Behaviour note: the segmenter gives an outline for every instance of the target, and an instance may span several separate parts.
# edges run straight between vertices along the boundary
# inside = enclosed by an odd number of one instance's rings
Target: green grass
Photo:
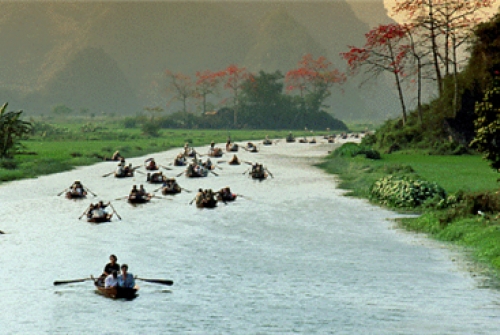
[[[329,172],[340,176],[340,187],[349,190],[351,195],[370,199],[369,189],[373,182],[387,175],[417,175],[423,179],[436,182],[450,194],[462,191],[472,196],[477,192],[497,191],[500,185],[496,181],[499,176],[480,156],[473,155],[455,156],[431,156],[417,153],[383,155],[381,160],[370,160],[360,156],[354,158],[329,156],[319,166]],[[484,217],[460,211],[454,207],[446,209],[422,208],[415,209],[423,215],[416,218],[409,218],[398,220],[401,226],[408,230],[426,233],[438,240],[452,242],[465,247],[470,250],[475,260],[485,264],[493,270],[492,276],[500,277],[500,220],[497,213],[490,213]]]

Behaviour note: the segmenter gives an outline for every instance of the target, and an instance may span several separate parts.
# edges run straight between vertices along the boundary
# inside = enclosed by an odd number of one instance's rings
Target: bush
[[[446,193],[443,188],[435,183],[423,180],[414,179],[407,176],[400,177],[391,175],[378,180],[370,187],[370,194],[371,198],[387,206],[403,208],[414,208],[419,206],[430,199],[436,200],[437,198],[446,199]]]
[[[380,153],[372,148],[371,147],[354,143],[345,143],[334,151],[334,157],[354,157],[358,155],[365,155],[366,158],[371,159],[380,159],[381,157]]]

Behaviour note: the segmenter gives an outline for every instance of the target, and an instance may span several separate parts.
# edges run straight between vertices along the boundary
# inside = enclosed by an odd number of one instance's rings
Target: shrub
[[[430,199],[437,198],[445,199],[446,195],[444,189],[435,183],[423,180],[414,179],[407,176],[395,176],[391,175],[378,180],[370,187],[370,194],[371,198],[387,206],[403,208],[414,208],[419,206]]]

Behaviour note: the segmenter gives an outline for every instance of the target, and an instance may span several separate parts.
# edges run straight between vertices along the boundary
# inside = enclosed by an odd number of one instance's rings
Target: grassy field
[[[38,127],[35,135],[22,142],[25,147],[22,154],[17,154],[13,160],[0,160],[0,182],[10,181],[64,171],[77,166],[88,165],[101,161],[98,157],[111,157],[114,151],[119,150],[124,157],[129,158],[162,151],[177,147],[181,147],[187,142],[196,147],[207,145],[212,141],[218,143],[226,141],[229,135],[233,142],[240,143],[244,140],[262,140],[267,134],[271,138],[284,138],[289,131],[243,130],[177,130],[163,129],[158,137],[150,137],[142,135],[140,129],[135,128],[125,129],[117,122],[98,122],[100,128],[90,124],[91,132],[81,123],[44,124]],[[307,132],[294,132],[295,136],[311,135]]]
[[[395,153],[388,155],[382,155],[381,160],[370,160],[360,156],[350,158],[330,156],[319,166],[329,172],[340,176],[340,187],[351,191],[351,195],[370,199],[369,187],[377,180],[387,175],[408,175],[417,176],[425,180],[436,182],[445,189],[448,194],[464,191],[465,196],[468,200],[487,196],[491,203],[500,203],[500,197],[497,193],[499,186],[497,179],[499,175],[479,156],[472,155],[456,156],[430,156],[416,153],[412,154],[401,154]],[[500,220],[498,216],[498,210],[481,215],[467,211],[465,201],[446,209],[426,208],[418,208],[414,209],[422,215],[417,218],[410,218],[399,220],[400,225],[408,230],[426,233],[439,240],[452,242],[467,248],[476,260],[484,264],[492,270],[491,275],[500,278]]]

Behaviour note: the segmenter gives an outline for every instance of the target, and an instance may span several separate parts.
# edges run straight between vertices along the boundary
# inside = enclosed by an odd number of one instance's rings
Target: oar
[[[210,172],[216,176],[220,176],[219,175],[211,170],[208,171]]]
[[[124,196],[122,197],[114,199],[116,200],[123,200],[128,198],[128,196]]]
[[[237,194],[238,197],[240,197],[250,200],[252,200],[250,197],[242,195],[243,194]]]
[[[243,175],[249,172],[250,169],[248,169],[243,173],[241,174]]]
[[[89,192],[94,196],[97,196],[97,194],[93,193],[91,190],[86,187],[85,186],[85,190]]]
[[[188,193],[192,193],[193,192],[189,190],[184,188],[180,188],[183,190]]]
[[[196,199],[196,197],[194,198],[190,201],[189,205],[193,205],[192,204]]]
[[[249,165],[253,165],[253,163],[252,162],[244,161],[243,160],[244,163]]]
[[[117,213],[115,209],[111,203],[109,203],[110,207],[114,210],[113,211],[117,216],[120,221],[121,219],[121,218],[118,213]]]
[[[139,170],[134,169],[133,171],[136,172],[140,173],[144,175],[145,173]]]
[[[178,177],[182,176],[181,175],[185,173],[185,171],[183,171],[179,174],[175,176]]]
[[[58,194],[56,195],[59,196],[63,194],[63,193],[68,191],[70,189],[67,188]]]
[[[174,282],[172,280],[158,279],[147,279],[143,278],[135,277],[135,279],[151,283],[161,284],[163,285],[172,286]]]
[[[113,171],[109,173],[103,175],[102,177],[106,177],[114,173],[116,171]]]
[[[217,161],[218,164],[225,163],[227,162],[223,160],[219,160],[221,161]]]
[[[88,211],[88,210],[90,207],[91,206],[87,207],[86,209],[78,219],[80,220]]]
[[[166,166],[162,165],[159,166],[167,170],[172,170],[172,169]]]
[[[55,286],[65,284],[75,283],[80,282],[84,282],[92,279],[90,278],[84,278],[80,279],[68,280],[58,281],[54,281],[54,283],[53,283]]]
[[[163,188],[163,186],[162,186],[156,189],[152,191],[155,192],[156,192]]]
[[[273,174],[266,168],[265,169],[269,174],[272,178],[274,178]]]
[[[216,165],[214,165],[215,167],[221,170],[224,170],[222,168]]]

